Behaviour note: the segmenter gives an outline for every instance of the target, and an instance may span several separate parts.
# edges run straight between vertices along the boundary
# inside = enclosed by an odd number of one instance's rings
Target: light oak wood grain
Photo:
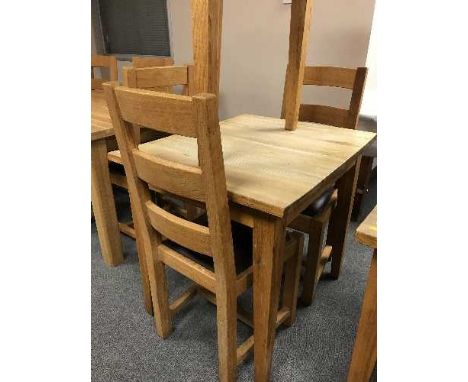
[[[91,141],[98,140],[108,137],[114,136],[114,132],[112,124],[106,102],[103,91],[101,90],[93,90],[91,93]]]
[[[377,247],[377,206],[371,212],[365,219],[358,227],[356,231],[356,239],[362,244],[370,247],[376,249]]]
[[[324,66],[309,66],[305,68],[303,83],[305,85],[325,86],[332,87],[338,87],[352,90],[355,85],[356,69],[347,68]]]
[[[228,193],[229,199],[234,203],[280,217],[287,215],[289,211],[295,211],[287,220],[295,218],[302,210],[294,210],[298,204],[303,209],[317,197],[324,186],[337,180],[357,159],[362,150],[375,139],[375,134],[367,132],[342,129],[310,123],[299,122],[299,127],[294,133],[284,130],[284,120],[250,115],[243,115],[220,122]],[[140,150],[167,160],[174,161],[190,166],[196,166],[198,162],[197,140],[178,136],[171,136],[160,140],[140,145]]]
[[[194,94],[203,93],[219,94],[220,65],[221,43],[223,4],[223,0],[191,0],[192,12],[192,41],[194,60]]]
[[[160,67],[163,66],[170,66],[174,65],[174,58],[167,56],[133,56],[132,59],[132,66],[135,68]]]
[[[304,71],[310,32],[310,28],[312,13],[313,0],[293,0],[291,7],[291,15],[289,39],[289,55],[285,82],[282,109],[282,116],[286,121],[285,126],[286,130],[295,130],[297,127],[302,91],[302,85],[304,77]]]
[[[283,259],[283,249],[286,248],[287,270],[286,276],[288,295],[297,296],[299,253],[302,237],[295,233],[284,247],[284,223],[281,219],[262,214],[254,218],[254,263],[267,262],[265,267],[254,266],[236,275],[230,212],[228,200],[221,135],[217,113],[218,107],[216,97],[208,94],[191,97],[177,96],[154,92],[137,91],[107,83],[104,87],[112,119],[127,175],[137,234],[146,258],[155,315],[155,324],[158,334],[164,338],[172,331],[172,311],[168,301],[167,282],[164,270],[166,265],[183,274],[216,295],[218,336],[219,377],[221,381],[235,381],[237,361],[242,359],[250,346],[238,348],[236,339],[237,315],[237,295],[246,290],[252,279],[252,271],[256,282],[254,287],[255,313],[254,339],[259,338],[259,344],[254,346],[256,365],[256,374],[267,377],[269,373],[278,313],[278,302]],[[130,98],[134,109],[141,109],[149,105],[157,109],[165,103],[174,110],[165,120],[159,120],[161,130],[174,126],[180,115],[185,115],[187,103],[193,111],[191,124],[196,139],[178,136],[173,136],[150,143],[156,144],[169,138],[183,138],[194,145],[194,161],[188,165],[182,157],[177,160],[165,158],[160,152],[148,152],[143,150],[146,144],[137,145],[132,132],[133,122],[145,127],[125,103]],[[177,167],[179,181],[183,184],[184,172],[190,177],[194,175],[194,168],[201,169],[195,175],[202,177],[203,194],[208,218],[208,227],[202,227],[175,216],[157,206],[149,197],[150,170],[144,172],[143,167],[150,168],[150,162],[157,165],[162,173],[173,170]],[[166,239],[210,255],[214,263],[214,271],[206,268],[166,245]],[[289,298],[280,312],[280,322],[286,322],[294,309]],[[156,181],[163,191],[172,183],[163,178]],[[159,118],[152,115],[144,117],[148,124],[156,126],[151,118]],[[182,197],[194,198],[195,193],[186,192]],[[177,300],[176,307],[188,298],[182,296],[181,300]],[[184,126],[178,131],[185,134],[188,127]],[[173,192],[177,195],[177,188],[172,188]]]
[[[177,134],[190,137],[197,137],[196,127],[193,122],[193,106],[189,97],[162,93],[166,97],[153,97],[155,92],[147,90],[131,89],[124,87],[116,87],[115,92],[121,115],[129,123],[143,126],[154,130],[171,134]],[[174,120],[173,115],[178,114],[178,119]]]
[[[315,67],[309,66],[304,69],[303,82],[294,82],[302,90],[302,84],[309,85],[344,88],[352,91],[349,109],[345,109],[323,105],[300,104],[299,120],[352,129],[356,128],[364,87],[367,69],[362,67],[356,69],[333,67]],[[332,268],[332,276],[338,278],[343,256],[343,243],[341,239],[337,239],[335,248],[328,244],[322,252],[322,244],[330,212],[337,204],[331,201],[317,216],[304,216],[299,223],[305,228],[301,231],[309,234],[309,243],[304,278],[304,286],[301,298],[305,305],[311,305],[316,285],[321,276],[325,265],[322,260],[324,251],[335,253]],[[354,187],[346,187],[341,190],[339,206],[341,213],[337,212],[335,214],[328,241],[333,242],[333,237],[342,238],[346,233],[346,228],[349,222],[348,214],[345,210],[350,200],[353,200],[355,190]]]
[[[374,253],[372,259],[362,306],[360,319],[357,331],[356,338],[347,379],[348,382],[368,382],[376,365],[377,357],[377,249],[374,249]]]
[[[91,60],[91,90],[98,89],[102,90],[102,84],[106,81],[118,81],[118,73],[117,60],[115,56],[92,55]],[[109,72],[109,77],[107,80],[100,78],[94,78],[94,68],[106,68]]]
[[[107,158],[107,148],[105,140],[101,139],[92,141],[91,146],[91,171],[92,203],[101,249],[101,253],[104,260],[107,265],[115,266],[123,262],[123,255],[119,229],[110,179],[109,174]]]
[[[149,219],[153,228],[159,232],[164,236],[167,237],[181,245],[192,250],[207,256],[211,256],[210,236],[210,232],[208,228],[176,216],[168,212],[151,202],[146,205]]]

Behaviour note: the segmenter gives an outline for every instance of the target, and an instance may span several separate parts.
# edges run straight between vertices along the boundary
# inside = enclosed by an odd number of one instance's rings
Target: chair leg
[[[315,220],[311,220],[309,228],[309,237],[307,254],[305,268],[305,272],[303,280],[303,289],[301,297],[302,303],[307,306],[311,305],[315,292],[318,279],[317,274],[319,270],[319,264],[321,257],[322,246],[326,224],[327,223]]]
[[[283,323],[287,326],[293,325],[296,319],[296,315],[299,286],[303,254],[304,240],[304,236],[302,235],[298,235],[296,255],[289,258],[284,265],[285,278],[283,292],[283,308],[287,308],[289,311],[289,318]]]
[[[372,171],[373,157],[363,156],[361,161],[357,183],[355,197],[352,214],[351,220],[356,221],[359,216],[361,208],[362,200],[367,192]]]
[[[217,313],[217,323],[219,371],[219,380],[223,382],[233,382],[236,380],[237,362],[237,300],[235,290],[228,290],[231,288],[219,288],[224,290],[218,291],[216,295]]]
[[[164,263],[163,263],[153,256],[147,256],[148,273],[150,284],[154,315],[154,321],[157,334],[162,338],[167,338],[172,331],[172,320],[170,308],[167,284],[167,280]]]

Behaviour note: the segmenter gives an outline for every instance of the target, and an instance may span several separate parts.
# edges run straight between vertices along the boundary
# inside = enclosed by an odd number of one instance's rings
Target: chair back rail
[[[125,68],[126,74],[124,77],[128,80],[126,86],[134,88],[149,89],[157,87],[168,87],[178,85],[188,85],[188,73],[187,66],[166,66],[164,67],[150,67],[137,69],[133,68]]]
[[[122,118],[127,122],[139,125],[143,127],[171,134],[176,134],[189,137],[197,137],[197,127],[194,122],[193,115],[194,111],[192,99],[189,97],[138,89],[133,89],[126,87],[116,87],[115,92]],[[159,93],[159,97],[154,96]],[[173,117],[177,114],[177,119]]]
[[[169,56],[134,56],[132,59],[132,66],[135,68],[158,67],[167,66],[173,66],[174,62],[173,58]]]
[[[185,95],[192,95],[194,69],[193,65],[173,66],[170,66],[134,67],[123,67],[123,81],[124,85],[130,87],[164,92],[169,93],[173,93],[173,86],[180,85],[184,86],[183,93]]]
[[[312,121],[318,123],[341,127],[343,127],[346,125],[348,118],[348,110],[339,108],[322,105],[303,104],[300,106],[299,119],[301,121]]]
[[[321,123],[346,128],[355,129],[357,125],[363,94],[367,72],[367,68],[361,67],[354,69],[348,68],[321,66],[311,66],[305,67],[303,84],[317,86],[345,88],[352,91],[350,103],[348,109],[344,109],[323,105],[300,104],[299,119],[301,121]]]
[[[118,81],[118,73],[117,60],[115,56],[92,55],[91,60],[91,89],[94,90],[98,89],[102,89],[102,85],[106,80],[99,78],[94,78],[94,68],[105,68],[109,70],[109,81]]]
[[[153,228],[164,236],[181,245],[192,250],[205,255],[210,256],[210,235],[209,228],[186,220],[172,214],[158,206],[152,202],[147,202],[146,205],[149,219]]]
[[[193,74],[193,66],[163,66],[143,67],[143,62],[139,62],[139,67],[123,67],[123,82],[125,86],[133,88],[144,89],[168,93],[173,93],[173,86],[178,85],[184,86],[183,94],[187,95],[192,94]],[[135,125],[134,129],[135,139],[139,142],[143,142],[159,138],[154,133]],[[153,58],[145,58],[144,62],[148,64],[155,63]],[[165,62],[173,62],[172,59]],[[158,63],[165,63],[163,61]]]
[[[356,71],[355,69],[335,67],[311,66],[305,68],[303,85],[327,86],[332,87],[338,87],[352,90],[354,86]]]
[[[187,199],[205,202],[205,197],[202,174],[200,168],[185,165],[152,156],[139,150],[134,150],[133,154],[135,161],[136,170],[139,177],[154,188],[159,190],[163,190],[172,194],[180,196]]]

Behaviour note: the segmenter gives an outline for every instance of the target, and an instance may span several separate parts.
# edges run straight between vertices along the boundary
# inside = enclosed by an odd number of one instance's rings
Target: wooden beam
[[[220,62],[221,43],[223,2],[222,0],[192,0],[192,32],[193,36],[192,41],[193,45],[194,65],[194,94],[205,93],[219,94]]]
[[[193,284],[185,290],[174,302],[170,304],[171,315],[173,316],[193,298],[196,294],[198,290],[198,286],[197,284]]]
[[[119,229],[121,233],[134,239],[136,239],[136,233],[133,224],[133,222],[129,223],[123,223],[119,222]]]
[[[286,75],[283,99],[282,116],[286,120],[285,125],[285,130],[295,130],[297,125],[301,100],[301,96],[304,77],[304,70],[307,53],[307,47],[309,40],[310,28],[312,12],[312,0],[293,0],[291,7],[291,15],[289,45],[289,57]]]
[[[237,348],[237,365],[238,365],[244,361],[245,359],[253,349],[254,343],[254,336],[252,335]]]

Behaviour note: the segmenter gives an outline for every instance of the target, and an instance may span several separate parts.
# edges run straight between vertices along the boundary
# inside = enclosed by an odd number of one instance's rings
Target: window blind
[[[111,54],[128,54],[170,56],[169,34],[168,25],[167,5],[166,0],[99,0],[99,5],[100,19],[102,26],[102,31],[106,53]]]

